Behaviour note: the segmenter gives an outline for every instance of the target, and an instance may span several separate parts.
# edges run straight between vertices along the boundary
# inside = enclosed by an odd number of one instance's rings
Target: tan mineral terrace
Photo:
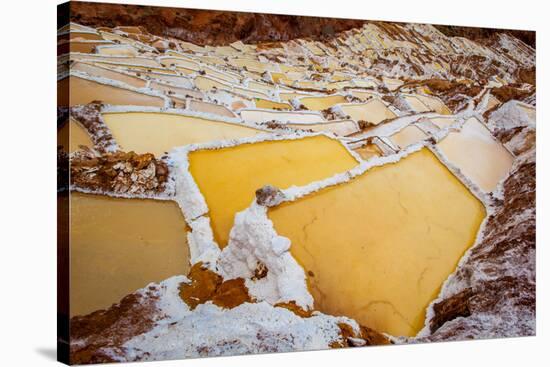
[[[71,210],[70,237],[71,273],[70,316],[87,314],[96,310],[104,309],[120,301],[123,297],[152,282],[158,282],[174,275],[187,275],[189,267],[189,254],[186,238],[186,225],[181,211],[175,202],[137,199],[124,199],[72,192],[70,200]]]
[[[98,54],[112,56],[122,56],[133,57],[138,56],[138,51],[133,47],[129,45],[115,45],[117,46],[107,47],[102,47],[98,48]]]
[[[339,120],[316,124],[300,124],[288,123],[286,126],[302,130],[308,130],[318,132],[329,132],[333,133],[338,136],[347,136],[360,131],[360,130],[356,122],[352,120]]]
[[[432,110],[439,114],[445,115],[449,115],[452,113],[451,111],[442,101],[435,97],[425,96],[419,94],[415,96],[425,105],[431,110]]]
[[[58,145],[62,145],[64,151],[71,153],[79,149],[80,144],[81,145],[89,147],[93,147],[94,145],[88,133],[83,126],[71,118],[58,132]]]
[[[456,122],[456,119],[451,117],[437,117],[433,118],[428,119],[434,124],[441,129],[443,129],[450,126]]]
[[[94,65],[81,62],[76,62],[71,66],[71,70],[80,71],[92,76],[106,78],[124,83],[136,88],[144,88],[148,82],[146,80],[130,75],[119,72],[103,67],[99,67]]]
[[[115,87],[107,84],[104,84],[70,75],[70,106],[90,103],[94,101],[102,101],[103,103],[115,105],[136,105],[145,106],[164,107],[164,99],[160,97],[145,94],[122,88]]]
[[[414,125],[408,125],[390,137],[391,141],[401,149],[403,149],[410,145],[414,144],[418,142],[427,138],[428,136],[420,129]]]
[[[424,103],[416,96],[405,96],[404,98],[409,105],[414,111],[418,113],[427,112],[431,110],[431,108]]]
[[[345,114],[350,116],[351,119],[358,121],[362,120],[369,122],[373,124],[378,124],[383,121],[387,119],[395,118],[396,114],[389,109],[380,99],[374,98],[365,103],[359,104],[344,104],[340,106]]]
[[[298,123],[319,123],[324,121],[324,119],[320,114],[312,112],[306,113],[288,111],[268,110],[243,109],[240,112],[242,119],[247,122],[262,123],[274,120],[281,123],[293,122]]]
[[[120,147],[126,151],[134,151],[138,153],[152,153],[159,157],[173,148],[188,144],[248,137],[263,133],[263,131],[242,125],[175,114],[156,112],[111,112],[102,114],[104,120]]]
[[[326,178],[353,168],[359,163],[339,141],[322,135],[293,140],[267,141],[220,149],[194,151],[189,154],[190,172],[198,186],[207,203],[215,239],[222,248],[227,244],[230,230],[236,213],[247,208],[255,197],[255,191],[265,185],[270,184],[282,189],[295,185],[304,185],[311,182]]]
[[[357,153],[358,153],[363,160],[368,160],[375,157],[379,157],[383,155],[382,151],[378,147],[376,144],[368,143],[370,144],[365,144],[365,145],[358,148],[352,149]]]
[[[350,182],[327,188],[292,202],[284,203],[270,209],[268,213],[277,233],[292,240],[291,252],[305,270],[309,288],[314,298],[316,308],[325,313],[351,317],[364,325],[395,336],[413,336],[423,327],[428,304],[437,296],[443,282],[456,267],[459,260],[475,240],[477,232],[485,215],[484,206],[426,147],[395,163],[375,167]]]
[[[289,110],[292,108],[290,104],[281,102],[277,102],[260,98],[256,98],[258,99],[255,99],[255,104],[257,108],[268,109],[272,109]]]
[[[513,164],[514,156],[499,142],[495,140],[487,128],[475,118],[470,118],[465,123],[460,132],[451,132],[441,141],[437,145],[449,161],[460,169],[464,175],[470,179],[482,189],[486,192],[491,192],[495,190],[499,181],[501,181],[509,172]]]
[[[334,96],[312,97],[305,97],[300,99],[300,103],[302,104],[309,110],[321,111],[332,107],[337,104],[346,103],[347,101],[344,96],[338,95],[332,95]]]

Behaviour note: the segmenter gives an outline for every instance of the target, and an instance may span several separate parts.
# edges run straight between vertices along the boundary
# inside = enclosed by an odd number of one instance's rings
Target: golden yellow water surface
[[[179,146],[210,141],[250,137],[263,132],[253,128],[219,121],[181,115],[157,112],[125,112],[123,113],[104,113],[103,117],[105,122],[110,129],[115,139],[122,149],[128,151],[132,150],[139,153],[152,153],[159,157],[173,148]]]
[[[437,295],[443,282],[454,269],[466,250],[474,243],[477,232],[485,214],[484,205],[425,147],[395,163],[373,168],[350,182],[325,189],[302,198],[270,209],[268,214],[277,232],[292,241],[291,252],[305,270],[309,288],[314,298],[316,308],[328,314],[349,316],[366,326],[395,335],[413,336],[424,326],[426,307]]]
[[[186,275],[189,268],[189,254],[186,238],[186,226],[182,213],[175,202],[137,199],[123,199],[104,196],[77,193],[73,192],[70,199],[71,210],[70,227],[71,282],[70,307],[71,316],[87,314],[96,310],[106,308],[119,301],[125,296],[152,282],[159,282],[171,276],[181,274]]]
[[[307,109],[312,110],[319,111],[327,109],[332,107],[337,104],[342,103],[346,103],[347,101],[344,96],[340,95],[332,95],[334,96],[312,97],[305,97],[300,99],[300,103],[304,105]]]
[[[207,203],[211,222],[216,240],[222,248],[227,244],[230,230],[236,213],[248,207],[254,199],[256,190],[268,184],[284,189],[294,185],[304,185],[313,181],[327,178],[350,169],[359,163],[339,141],[321,135],[294,140],[268,141],[251,144],[245,144],[223,149],[194,151],[189,154],[190,171]]]
[[[112,86],[81,78],[74,76],[70,76],[70,106],[90,103],[93,101],[102,101],[103,103],[117,105],[136,105],[147,106],[164,107],[164,100],[160,97],[140,93],[127,89]]]

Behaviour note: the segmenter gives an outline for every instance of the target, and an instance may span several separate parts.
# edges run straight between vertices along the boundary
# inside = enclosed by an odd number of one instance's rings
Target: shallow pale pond
[[[269,209],[269,215],[277,232],[292,241],[291,252],[306,272],[309,288],[315,300],[316,308],[328,314],[349,316],[366,326],[395,335],[413,336],[423,327],[426,307],[436,297],[443,282],[454,269],[466,250],[473,244],[480,224],[485,215],[485,209],[479,200],[426,148],[395,163],[373,168],[350,182],[325,189],[292,202]]]

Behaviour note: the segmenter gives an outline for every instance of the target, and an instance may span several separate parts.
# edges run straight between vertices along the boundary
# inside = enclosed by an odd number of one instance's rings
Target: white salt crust
[[[125,342],[121,348],[104,347],[101,351],[117,361],[143,361],[176,359],[197,357],[314,350],[328,349],[332,343],[342,341],[338,324],[344,323],[350,326],[356,334],[360,333],[359,325],[353,320],[346,317],[338,317],[326,315],[316,312],[310,318],[301,318],[285,308],[274,307],[266,302],[244,303],[232,309],[222,309],[209,302],[199,305],[192,312],[179,296],[179,285],[190,281],[184,276],[175,276],[157,284],[151,284],[136,292],[147,297],[152,291],[156,300],[155,324],[152,329]],[[358,346],[365,345],[365,340],[353,338],[351,342]],[[75,339],[72,343],[79,345],[86,341]]]

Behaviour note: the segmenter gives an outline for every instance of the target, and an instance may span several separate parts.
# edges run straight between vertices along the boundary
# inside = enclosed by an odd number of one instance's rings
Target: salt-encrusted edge
[[[185,219],[191,230],[188,234],[188,241],[190,249],[190,262],[194,264],[201,261],[213,271],[217,271],[216,262],[220,253],[220,247],[215,241],[208,214],[209,210],[205,199],[190,172],[188,156],[191,152],[199,150],[211,150],[269,141],[294,140],[322,135],[339,142],[358,163],[362,161],[358,154],[352,151],[333,134],[322,132],[311,133],[304,131],[296,131],[286,135],[274,134],[259,134],[253,137],[193,144],[175,148],[169,153],[169,159],[174,165],[173,170],[175,174],[175,195],[174,199],[180,207]]]

